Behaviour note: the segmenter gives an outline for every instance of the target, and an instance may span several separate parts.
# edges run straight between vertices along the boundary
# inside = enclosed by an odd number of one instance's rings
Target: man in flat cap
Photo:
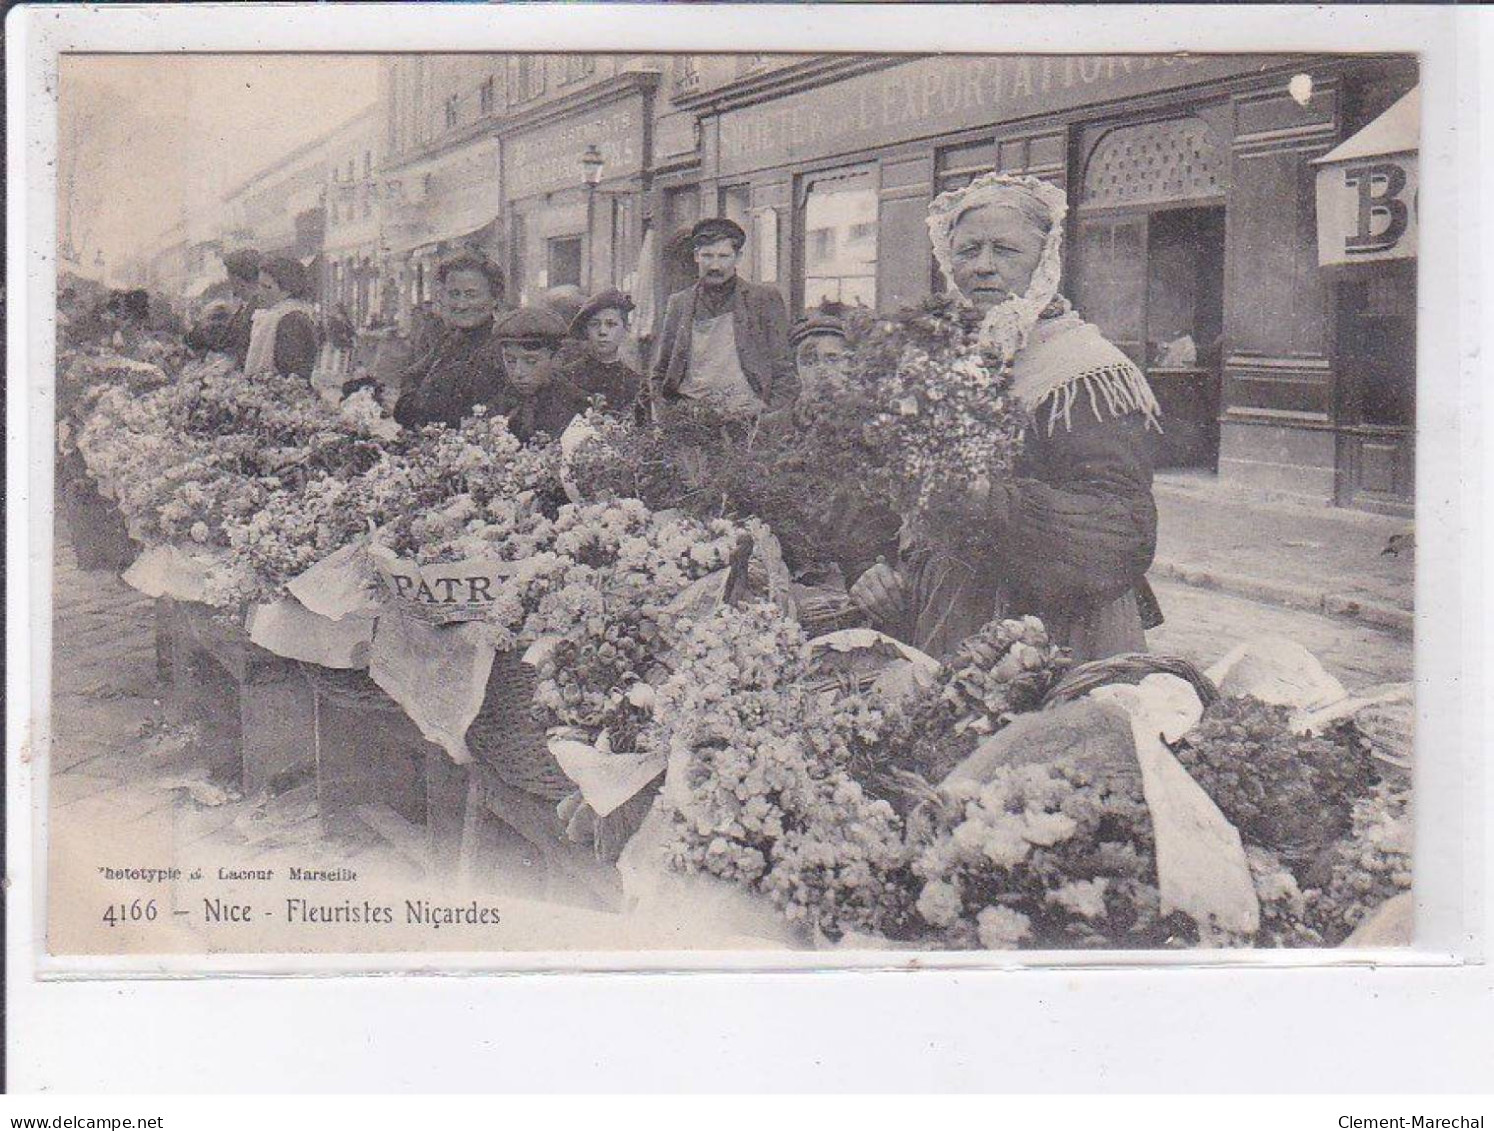
[[[222,258],[233,298],[233,303],[212,308],[204,319],[187,332],[184,340],[190,349],[205,352],[221,352],[233,357],[236,367],[242,369],[246,362],[252,330],[253,316],[258,306],[258,285],[262,258],[259,252],[246,248],[225,253]]]
[[[718,217],[700,221],[692,231],[693,254],[698,271],[697,283],[669,298],[652,365],[652,394],[663,404],[684,399],[701,403],[728,417],[748,418],[789,406],[799,392],[789,342],[789,322],[784,300],[776,287],[748,283],[736,274],[746,236],[741,227],[729,219]]]

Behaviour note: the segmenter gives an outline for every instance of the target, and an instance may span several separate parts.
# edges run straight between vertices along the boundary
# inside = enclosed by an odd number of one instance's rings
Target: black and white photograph
[[[146,53],[62,55],[57,73],[55,374],[54,415],[50,729],[45,768],[45,944],[49,958],[456,952],[531,957],[578,952],[901,956],[1372,950],[1413,945],[1419,62],[1412,53],[1110,53],[1088,41],[1071,54]]]

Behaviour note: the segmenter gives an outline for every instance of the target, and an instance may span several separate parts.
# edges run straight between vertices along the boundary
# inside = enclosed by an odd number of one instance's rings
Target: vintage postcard
[[[63,53],[57,69],[55,370],[29,379],[54,397],[51,572],[50,706],[36,763],[47,961],[304,955],[474,955],[521,967],[580,953],[799,961],[1247,954],[1410,947],[1416,940],[1412,874],[1421,66],[1408,52],[1116,53],[1076,40],[1071,54]]]

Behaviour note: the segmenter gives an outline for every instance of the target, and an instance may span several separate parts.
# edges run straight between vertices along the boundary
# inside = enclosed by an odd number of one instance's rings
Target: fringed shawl
[[[1123,352],[1106,340],[1095,326],[1082,320],[1076,313],[1068,311],[1056,317],[1042,319],[1031,329],[1026,345],[1017,354],[1012,365],[1012,392],[1038,424],[1045,425],[1047,435],[1052,435],[1061,420],[1066,431],[1071,430],[1074,408],[1085,400],[1098,421],[1139,412],[1143,414],[1147,427],[1162,431],[1159,405],[1143,373]]]

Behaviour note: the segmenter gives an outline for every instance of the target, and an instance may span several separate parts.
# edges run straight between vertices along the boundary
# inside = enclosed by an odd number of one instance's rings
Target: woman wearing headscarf
[[[995,615],[1037,614],[1078,662],[1145,648],[1143,629],[1160,623],[1160,614],[1144,577],[1155,552],[1156,514],[1145,433],[1160,428],[1158,404],[1140,370],[1059,295],[1062,229],[1067,207],[1062,191],[1036,178],[986,174],[966,188],[941,194],[930,208],[928,223],[934,254],[956,298],[979,322],[979,340],[988,359],[1011,363],[1011,393],[1028,417],[1016,474],[1010,481],[974,487],[962,507],[978,551],[950,553],[906,541],[897,567],[878,563],[853,585],[852,596],[895,634],[934,654],[945,654]]]
[[[310,301],[311,287],[309,275],[300,262],[287,257],[269,257],[260,264],[257,309],[253,311],[250,336],[244,363],[245,375],[267,374],[294,375],[310,380],[319,352],[315,310]]]
[[[587,401],[600,396],[609,412],[621,414],[633,409],[637,404],[641,381],[639,374],[622,360],[620,354],[628,333],[630,316],[635,308],[630,296],[613,287],[595,294],[577,311],[570,324],[569,331],[571,340],[561,354],[562,375]]]

